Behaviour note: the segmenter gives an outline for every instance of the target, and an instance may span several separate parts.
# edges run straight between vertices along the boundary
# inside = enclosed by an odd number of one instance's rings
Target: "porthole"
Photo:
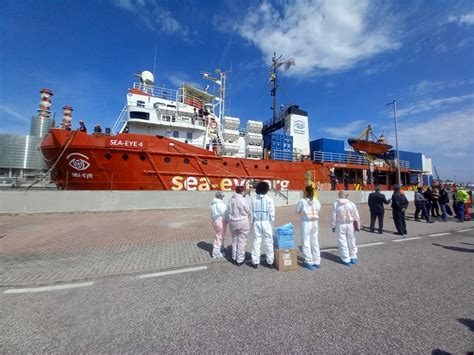
[[[141,161],[145,161],[146,159],[146,155],[144,154],[140,154],[139,158]]]
[[[258,165],[256,163],[254,166],[255,169],[258,169]]]
[[[208,163],[208,161],[207,160],[203,160],[202,163],[203,165],[207,165]]]
[[[264,169],[269,170],[269,166],[268,165],[264,167],[266,168]]]
[[[240,165],[240,163],[236,163],[236,167],[239,167]]]
[[[112,158],[111,154],[107,153],[106,155],[105,153],[105,158],[106,160],[110,160]]]
[[[229,164],[227,162],[223,162],[223,165],[226,166]]]
[[[170,163],[171,162],[171,158],[169,157],[165,157],[164,160],[165,163]]]
[[[189,164],[190,162],[191,161],[187,158],[186,157],[183,161],[184,164]]]
[[[122,159],[126,161],[126,159],[127,161],[129,157],[128,154],[123,154],[122,157]]]

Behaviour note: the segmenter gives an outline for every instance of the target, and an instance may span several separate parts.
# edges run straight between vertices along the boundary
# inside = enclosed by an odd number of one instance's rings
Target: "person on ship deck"
[[[85,122],[82,120],[80,120],[79,123],[79,131],[87,133],[87,129],[85,125]]]

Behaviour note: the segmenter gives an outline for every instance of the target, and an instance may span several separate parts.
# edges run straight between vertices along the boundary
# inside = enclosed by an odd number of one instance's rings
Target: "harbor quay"
[[[210,255],[212,249],[213,233],[208,208],[195,208],[191,209],[172,209],[137,211],[82,213],[60,213],[20,215],[0,215],[0,286],[36,285],[156,271],[216,263],[227,263],[228,259],[213,260]],[[474,222],[457,223],[451,216],[446,224],[437,218],[433,224],[413,221],[414,205],[412,202],[407,212],[407,238],[468,228],[474,226]],[[384,234],[371,233],[368,228],[370,215],[367,204],[357,204],[363,227],[356,235],[356,242],[360,245],[400,238],[396,235],[390,208],[386,207],[384,229]],[[338,256],[336,235],[330,229],[331,205],[323,204],[320,215],[320,227],[319,238],[321,250],[331,252],[330,260],[323,259],[322,264],[337,261]],[[295,239],[298,250],[298,261],[302,263],[300,224],[294,206],[282,206],[276,208],[276,226],[292,222],[295,227]],[[231,233],[227,231],[224,244],[230,256]],[[247,263],[250,259],[249,251],[254,240],[250,232],[247,244]],[[362,251],[359,258],[364,262],[364,255]],[[248,272],[254,271],[250,267]]]

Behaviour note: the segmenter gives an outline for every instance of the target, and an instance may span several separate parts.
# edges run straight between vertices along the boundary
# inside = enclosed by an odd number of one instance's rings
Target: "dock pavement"
[[[168,270],[230,261],[221,259],[214,260],[209,256],[212,248],[213,233],[208,209],[195,209],[155,210],[118,212],[15,215],[0,215],[0,286],[44,285],[122,275]],[[412,202],[407,213],[407,239],[422,236],[434,236],[452,231],[474,228],[474,221],[459,223],[452,216],[446,223],[435,217],[435,223],[415,222],[413,217],[414,207]],[[358,204],[363,228],[356,236],[359,247],[359,258],[363,260],[364,256],[363,245],[401,239],[395,232],[391,209],[386,207],[384,234],[369,233],[369,213],[367,204]],[[323,205],[321,211],[319,240],[321,249],[337,255],[337,238],[330,228],[331,205]],[[294,206],[276,208],[276,226],[292,222],[296,229],[296,241],[300,262],[302,259],[299,220]],[[228,230],[225,240],[226,251],[230,252],[231,237]],[[251,247],[253,239],[251,232],[247,245],[247,252]]]

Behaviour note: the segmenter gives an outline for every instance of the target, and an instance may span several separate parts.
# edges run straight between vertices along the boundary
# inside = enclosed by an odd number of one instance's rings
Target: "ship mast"
[[[273,124],[277,119],[277,90],[279,86],[278,73],[277,69],[283,65],[285,65],[285,72],[293,65],[295,65],[295,61],[291,58],[287,60],[282,60],[283,55],[280,55],[277,59],[275,51],[272,60],[272,64],[270,68],[270,82],[272,82],[272,87],[270,93],[273,98],[273,105],[271,109],[273,113],[272,118]]]

